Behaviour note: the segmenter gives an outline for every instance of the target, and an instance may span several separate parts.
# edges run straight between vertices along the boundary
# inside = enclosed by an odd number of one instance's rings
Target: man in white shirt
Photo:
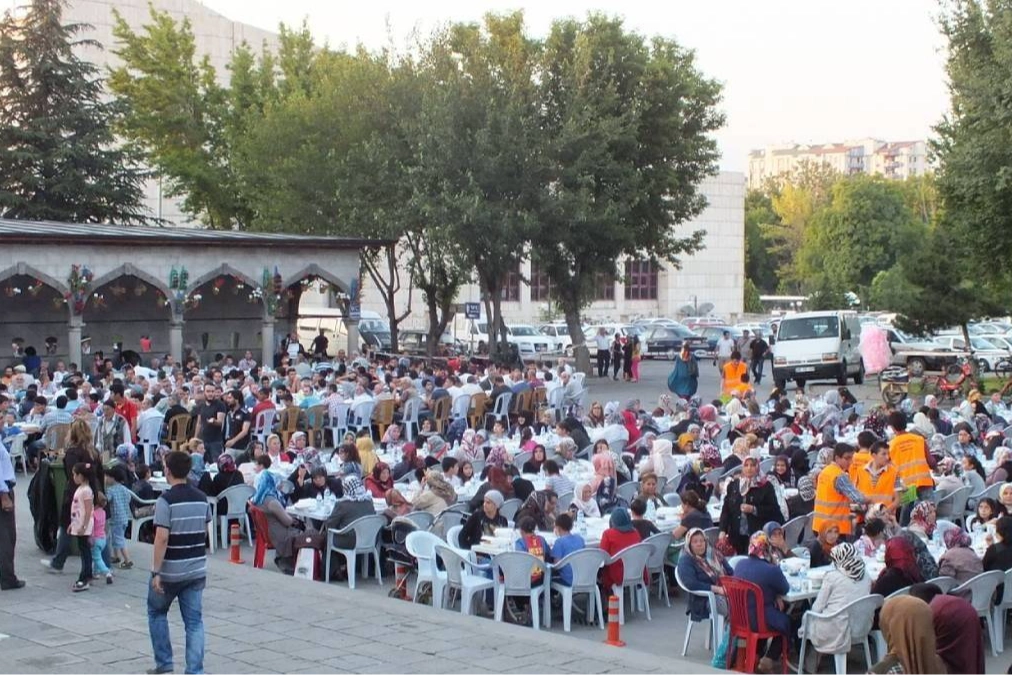
[[[731,356],[735,349],[735,342],[731,336],[730,332],[725,330],[716,345],[716,352],[718,371],[723,378],[724,366],[731,360]]]
[[[606,330],[602,325],[593,339],[597,352],[597,363],[598,377],[606,377],[610,367],[610,340]]]
[[[473,375],[467,375],[461,392],[470,396],[479,393],[483,393],[483,389],[476,382]]]

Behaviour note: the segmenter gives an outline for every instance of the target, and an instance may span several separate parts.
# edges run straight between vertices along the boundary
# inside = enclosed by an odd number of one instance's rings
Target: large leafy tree
[[[63,22],[64,0],[33,0],[16,15],[6,12],[0,24],[0,212],[4,217],[77,222],[132,223],[148,221],[142,202],[142,175],[134,156],[117,143],[110,125],[116,113],[116,103],[104,99],[103,82],[96,67],[78,57],[73,50],[82,45],[100,49],[99,44],[84,37],[89,25]]]
[[[771,293],[776,291],[778,282],[777,273],[778,259],[770,249],[770,242],[764,233],[778,225],[779,217],[773,209],[771,196],[764,191],[752,189],[746,193],[745,202],[745,276],[759,290]]]
[[[539,79],[544,152],[539,159],[542,166],[537,216],[539,226],[532,235],[532,255],[548,278],[573,340],[579,367],[587,371],[589,362],[581,328],[580,310],[592,300],[601,274],[615,276],[620,256],[638,256],[664,260],[677,267],[679,255],[692,253],[700,247],[703,231],[680,236],[676,226],[699,214],[706,205],[697,183],[716,171],[717,149],[710,133],[721,126],[724,116],[716,110],[720,92],[719,84],[702,76],[695,66],[693,54],[667,39],[655,38],[649,42],[639,35],[626,31],[620,19],[591,14],[585,21],[565,20],[555,22],[543,50]]]

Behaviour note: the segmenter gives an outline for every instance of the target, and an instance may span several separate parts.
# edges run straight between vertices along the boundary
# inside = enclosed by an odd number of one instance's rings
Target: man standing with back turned
[[[207,565],[204,545],[207,525],[212,516],[205,494],[188,484],[187,477],[191,469],[191,455],[181,451],[172,451],[165,458],[166,473],[170,489],[161,495],[156,503],[154,517],[155,537],[151,578],[147,601],[149,630],[156,666],[147,673],[173,673],[173,657],[167,615],[173,601],[178,598],[186,634],[185,673],[203,673],[204,629],[202,618],[202,594],[205,584]]]

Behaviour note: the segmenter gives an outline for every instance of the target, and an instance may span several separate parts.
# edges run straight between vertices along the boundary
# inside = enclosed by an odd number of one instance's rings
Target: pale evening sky
[[[845,2],[798,0],[764,0],[758,3],[733,0],[618,1],[614,0],[541,2],[468,0],[416,0],[412,2],[323,0],[203,0],[205,5],[233,19],[275,31],[279,22],[298,24],[305,16],[314,35],[334,46],[362,44],[374,49],[388,44],[388,22],[396,44],[402,45],[413,28],[424,33],[446,21],[474,21],[487,11],[524,10],[531,34],[543,36],[554,18],[584,15],[591,9],[624,17],[627,27],[645,35],[661,34],[695,50],[703,73],[724,83],[725,126],[717,135],[724,169],[745,170],[748,149],[783,142],[829,142],[870,136],[887,140],[923,140],[948,108],[944,71],[944,41],[934,24],[939,5],[933,0],[852,0]]]

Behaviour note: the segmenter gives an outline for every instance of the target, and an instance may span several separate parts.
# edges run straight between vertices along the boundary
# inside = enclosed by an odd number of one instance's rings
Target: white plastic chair
[[[522,505],[521,500],[515,498],[506,500],[499,509],[499,513],[511,523],[514,519],[516,514]]]
[[[153,521],[153,514],[139,517],[135,516],[133,509],[137,506],[152,506],[156,504],[157,499],[147,500],[139,498],[135,493],[128,489],[131,499],[131,539],[135,542],[139,542],[139,532],[142,525],[147,522]]]
[[[760,475],[764,476],[771,471],[774,467],[776,461],[776,457],[771,457],[766,459],[761,462],[759,467]]]
[[[549,581],[549,569],[544,561],[529,553],[522,551],[508,551],[496,555],[491,562],[495,600],[495,620],[502,622],[506,596],[525,597],[530,599],[533,630],[540,630],[541,620],[541,602],[547,600],[546,585]],[[532,584],[532,574],[540,570],[542,575],[542,585]],[[550,612],[550,606],[545,606],[546,614]]]
[[[690,595],[707,598],[709,606],[709,618],[694,622],[688,615],[685,635],[683,644],[682,657],[686,655],[693,625],[705,621],[710,621],[710,626],[706,636],[704,646],[709,650],[715,649],[720,642],[724,632],[724,617],[718,613],[715,594],[711,591],[696,591],[690,590],[684,585],[676,566],[675,573],[676,582],[681,589]]]
[[[513,466],[519,471],[521,471],[524,464],[532,458],[533,453],[529,451],[522,451],[513,456],[512,462]]]
[[[681,501],[680,496],[676,493],[668,493],[663,495],[664,500],[667,505],[671,507],[676,507],[680,505]]]
[[[489,570],[491,566],[474,563],[466,557],[465,552],[450,548],[444,545],[437,544],[434,548],[434,553],[437,559],[442,561],[447,577],[447,582],[443,590],[444,596],[441,600],[441,606],[446,608],[449,604],[448,593],[452,590],[459,590],[461,597],[461,615],[472,615],[475,597],[487,590],[492,589],[494,584],[492,579],[484,576],[484,571]]]
[[[553,414],[553,418],[556,422],[560,421],[560,416],[563,411],[564,388],[561,385],[551,390],[547,396],[547,409]]]
[[[254,421],[252,432],[253,437],[266,446],[266,441],[272,432],[274,422],[277,412],[275,408],[267,408],[259,412]]]
[[[361,401],[351,409],[348,427],[356,432],[363,428],[372,429],[372,417],[375,406],[375,403],[371,401]]]
[[[446,542],[454,548],[462,548],[459,541],[459,535],[463,528],[463,525],[455,525],[448,530],[446,534]]]
[[[716,546],[719,536],[720,532],[720,528],[715,526],[716,527],[706,528],[703,530],[703,534],[706,538],[710,546]]]
[[[340,530],[331,528],[328,531],[325,571],[325,579],[329,582],[330,576],[331,553],[335,552],[344,556],[347,562],[349,589],[355,589],[356,577],[357,559],[359,555],[372,555],[375,563],[377,583],[382,585],[382,571],[380,561],[380,552],[379,537],[380,531],[388,524],[384,515],[372,515],[359,518]],[[335,536],[355,533],[355,547],[351,549],[338,548],[335,544]],[[368,573],[368,560],[364,569],[366,577]]]
[[[496,398],[494,406],[492,410],[485,413],[485,418],[486,424],[490,417],[495,421],[502,421],[504,425],[508,425],[508,416],[510,403],[513,397],[512,393],[506,392],[501,394]]]
[[[851,637],[845,651],[833,654],[836,675],[847,675],[847,657],[852,645],[859,644],[863,646],[868,670],[872,665],[869,638],[873,623],[875,611],[882,607],[885,600],[882,595],[872,594],[855,600],[831,614],[821,614],[808,610],[803,616],[800,634],[801,638],[798,671],[800,675],[804,666],[806,643],[811,640],[809,632],[814,621],[823,620],[832,620],[845,614],[848,615],[848,628]],[[816,650],[816,654],[822,654]],[[817,668],[812,672],[818,672]]]
[[[630,481],[617,486],[616,491],[616,495],[624,500],[628,503],[632,502],[635,498],[639,491],[639,483]]]
[[[998,651],[1003,652],[1006,624],[1006,615],[1009,608],[1012,608],[1012,568],[1004,573],[1004,582],[1003,594],[999,601],[994,608],[994,623],[996,634],[998,637]]]
[[[419,417],[422,401],[418,396],[405,401],[402,413],[402,418],[401,422],[403,431],[403,436],[406,441],[412,441],[420,427],[419,424]]]
[[[219,530],[222,549],[228,548],[228,528],[230,520],[239,520],[244,524],[250,546],[253,547],[252,531],[248,514],[246,509],[247,503],[255,493],[254,488],[246,485],[235,485],[224,490],[217,497],[217,504],[226,499],[228,511],[224,514],[218,514]]]
[[[635,609],[642,607],[645,611],[648,620],[652,620],[649,603],[649,594],[647,586],[643,579],[646,566],[652,552],[652,547],[643,543],[639,543],[621,550],[609,560],[610,564],[622,562],[623,566],[623,578],[621,583],[612,586],[612,591],[619,599],[619,623],[624,625],[624,600],[626,587],[631,589],[631,607]]]
[[[451,410],[451,417],[455,420],[467,417],[470,407],[471,396],[468,394],[460,394],[453,400]]]
[[[17,463],[20,459],[23,473],[27,474],[27,458],[24,443],[27,438],[27,434],[18,434],[11,439],[11,445],[9,449],[9,454],[16,474],[17,471]]]
[[[641,542],[652,547],[652,552],[647,562],[647,570],[651,586],[657,580],[659,586],[658,591],[658,598],[663,597],[667,607],[671,606],[665,567],[668,550],[672,542],[672,535],[669,531],[659,533],[649,537]]]
[[[609,559],[608,555],[598,547],[574,551],[552,565],[553,576],[558,575],[560,570],[569,566],[572,573],[572,585],[568,586],[557,580],[551,582],[550,586],[552,590],[559,592],[562,598],[563,626],[565,632],[570,632],[573,601],[575,594],[588,594],[588,605],[586,615],[589,623],[593,622],[595,615],[595,607],[599,625],[602,631],[605,627],[605,618],[600,590],[597,580],[599,571]],[[546,627],[551,628],[551,612],[546,612]]]
[[[411,521],[419,530],[424,531],[429,529],[435,520],[435,516],[425,511],[414,511],[398,517],[397,519]]]
[[[728,564],[733,570],[740,561],[747,559],[748,556],[736,555],[727,559]]]
[[[783,525],[784,538],[788,546],[792,548],[798,545],[807,525],[808,519],[808,515],[802,515],[789,520]]]
[[[161,417],[151,417],[145,421],[138,431],[138,444],[141,448],[144,456],[145,463],[150,466],[152,462],[153,453],[160,443],[160,433],[165,420]]]
[[[417,602],[420,588],[426,583],[432,585],[432,603],[434,608],[441,609],[444,590],[446,583],[446,572],[437,568],[435,561],[435,547],[443,543],[439,537],[429,532],[416,531],[408,534],[406,538],[405,545],[408,553],[417,560],[417,572],[412,602]]]
[[[965,486],[957,489],[946,495],[939,500],[936,505],[936,513],[938,518],[946,518],[954,523],[964,521],[967,503],[971,495],[971,487]]]
[[[995,570],[981,573],[950,591],[950,595],[962,595],[969,590],[970,596],[970,602],[980,617],[984,618],[987,626],[989,639],[991,643],[992,655],[996,657],[998,652],[998,636],[995,630],[995,624],[993,620],[992,599],[998,585],[1005,581],[1005,572]]]
[[[342,402],[333,402],[329,408],[328,413],[328,425],[331,431],[334,448],[339,447],[344,436],[348,429],[350,405]]]

